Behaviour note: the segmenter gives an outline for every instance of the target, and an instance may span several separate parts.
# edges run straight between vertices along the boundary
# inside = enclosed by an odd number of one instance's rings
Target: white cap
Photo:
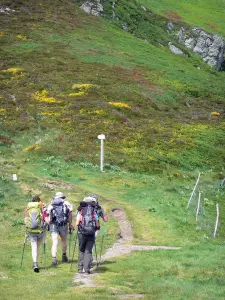
[[[64,194],[61,192],[56,192],[55,197],[58,198],[66,198]]]
[[[87,196],[89,197],[86,197],[82,200],[85,202],[96,202],[96,199],[93,197]]]

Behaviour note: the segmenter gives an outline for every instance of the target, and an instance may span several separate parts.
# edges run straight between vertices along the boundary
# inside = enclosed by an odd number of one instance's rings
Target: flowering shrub
[[[72,86],[73,87],[71,88],[76,90],[76,92],[68,94],[70,95],[68,96],[81,96],[87,93],[89,89],[94,85],[92,84],[75,84]]]
[[[218,112],[211,112],[211,115],[214,116],[220,116],[220,113]]]
[[[6,70],[3,70],[3,72],[5,72],[15,74],[20,73],[24,70],[21,68],[10,68]]]
[[[131,108],[128,104],[120,102],[109,102],[107,103],[117,108],[125,108],[130,109]]]
[[[83,90],[87,91],[89,88],[93,86],[93,84],[74,84],[72,87],[72,89],[76,89]]]
[[[45,90],[44,90],[40,92],[36,92],[34,95],[35,100],[42,102],[51,103],[59,103],[62,101],[57,100],[53,97],[49,97],[48,95],[48,92]]]
[[[6,109],[2,108],[0,108],[0,113],[2,113],[6,112]]]
[[[22,35],[17,35],[17,38],[21,39],[25,41],[27,40],[27,37]]]
[[[26,152],[34,150],[36,151],[40,149],[41,148],[39,144],[36,144],[29,146],[23,149],[23,152]]]
[[[80,109],[79,112],[81,114],[97,115],[101,115],[103,116],[108,115],[106,114],[108,113],[103,110],[97,110],[91,111],[83,109]]]
[[[39,114],[49,116],[56,116],[56,117],[60,116],[60,113],[52,112],[42,112]]]

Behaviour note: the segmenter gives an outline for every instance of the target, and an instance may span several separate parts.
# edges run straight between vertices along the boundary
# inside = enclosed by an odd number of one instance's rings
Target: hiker
[[[80,204],[77,214],[76,221],[76,225],[78,228],[79,251],[78,266],[78,273],[83,273],[88,274],[87,275],[91,273],[90,269],[90,265],[92,257],[92,253],[93,247],[95,243],[95,232],[100,228],[99,223],[98,216],[95,209],[96,205],[96,200],[90,197],[86,197]]]
[[[67,249],[67,242],[68,226],[70,231],[74,230],[72,223],[72,211],[73,207],[72,206],[69,202],[65,201],[66,196],[61,192],[57,192],[52,200],[50,205],[48,207],[49,216],[50,220],[49,228],[50,234],[52,238],[52,247],[51,251],[52,257],[52,265],[55,266],[57,265],[57,256],[58,240],[59,236],[61,238],[62,248],[62,262],[68,262],[68,258],[66,253]]]
[[[108,222],[108,217],[105,213],[103,207],[99,204],[98,200],[99,198],[97,194],[91,194],[88,198],[90,197],[95,199],[96,202],[95,209],[99,219],[99,228],[97,231],[96,229],[95,235],[95,239],[96,239],[98,234],[100,230],[100,220],[101,217],[104,222]],[[90,267],[91,269],[94,265],[94,262],[93,255],[91,259]],[[97,261],[96,263],[98,263]]]
[[[98,199],[98,195],[96,194],[92,194],[89,196],[88,197],[94,198],[96,202],[96,210],[98,217],[101,217],[104,222],[107,222],[108,221],[108,217],[105,213],[103,207],[99,204]]]
[[[33,197],[32,201],[28,203],[25,213],[25,216],[24,220],[27,230],[28,237],[31,243],[32,253],[33,264],[33,268],[34,272],[38,273],[39,271],[38,263],[38,259],[40,251],[40,247],[41,243],[45,237],[46,231],[46,224],[49,224],[48,214],[46,208],[45,204],[43,203],[42,202],[39,196],[34,196],[36,197]]]
[[[94,205],[95,209],[95,211],[97,214],[98,219],[99,223],[99,227],[96,229],[95,234],[95,239],[96,239],[100,229],[100,219],[101,217],[103,221],[106,222],[108,221],[108,217],[105,213],[103,207],[101,206],[100,205],[98,201],[98,195],[96,194],[92,194],[87,197],[84,198],[83,202],[90,203],[92,203]],[[90,263],[90,268],[89,266],[90,270],[94,265],[93,259],[93,255],[92,255]],[[81,202],[79,207],[78,208],[78,213],[81,210],[82,206],[82,202]],[[92,251],[93,253],[94,245],[96,244],[93,244],[93,248]]]

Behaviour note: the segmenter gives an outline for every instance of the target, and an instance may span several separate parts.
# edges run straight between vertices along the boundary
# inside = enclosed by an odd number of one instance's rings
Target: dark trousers
[[[86,273],[90,268],[90,264],[92,256],[92,251],[95,241],[95,235],[89,235],[91,236],[85,235],[81,234],[83,233],[78,233],[79,247],[78,269],[79,270],[83,270],[83,268]]]

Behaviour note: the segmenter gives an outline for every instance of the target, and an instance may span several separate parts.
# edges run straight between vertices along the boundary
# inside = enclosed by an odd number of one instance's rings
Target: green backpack
[[[43,232],[44,223],[42,219],[42,204],[39,202],[29,202],[27,206],[27,210],[28,216],[25,217],[25,221],[26,227],[28,232],[35,233],[39,233]]]

